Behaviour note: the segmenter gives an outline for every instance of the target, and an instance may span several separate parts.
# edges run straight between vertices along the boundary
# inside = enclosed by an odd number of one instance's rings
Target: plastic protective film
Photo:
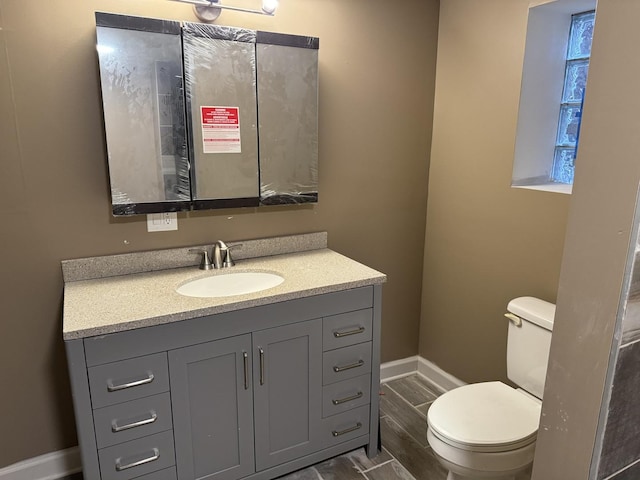
[[[96,12],[99,59],[113,209],[114,216],[199,209],[316,202],[318,188],[318,38],[297,36],[194,23],[186,23]]]
[[[109,14],[97,13],[97,46],[99,61],[113,211],[114,215],[125,215],[189,209],[190,192],[182,85],[182,59],[179,23]]]
[[[305,37],[258,32],[258,42],[256,46],[258,85],[258,109],[260,165],[260,201],[266,205],[317,202],[318,178],[318,38]]]
[[[255,44],[256,32],[250,30],[193,23],[183,23],[183,41],[187,113],[190,130],[192,170],[192,195],[197,208],[207,208],[225,206],[249,206],[258,204],[259,188]]]

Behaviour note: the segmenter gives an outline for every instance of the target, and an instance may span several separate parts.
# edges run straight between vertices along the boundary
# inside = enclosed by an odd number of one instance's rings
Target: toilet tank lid
[[[507,307],[508,311],[522,318],[540,326],[550,331],[553,329],[554,318],[556,309],[556,305],[534,297],[519,297],[510,301]]]

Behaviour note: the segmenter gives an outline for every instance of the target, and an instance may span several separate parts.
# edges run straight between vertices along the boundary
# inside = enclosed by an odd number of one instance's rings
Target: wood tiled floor
[[[410,376],[388,382],[381,386],[380,401],[382,452],[373,459],[369,459],[362,448],[334,458],[282,477],[278,480],[446,480],[447,473],[438,462],[426,440],[426,413],[429,407],[441,392],[419,375],[415,374]],[[81,474],[70,476],[68,480],[82,480]]]

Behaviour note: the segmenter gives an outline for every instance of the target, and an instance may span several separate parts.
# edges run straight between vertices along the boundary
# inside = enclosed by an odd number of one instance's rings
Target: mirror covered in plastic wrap
[[[127,16],[97,12],[96,16],[98,52],[113,215],[125,215],[219,208],[308,203],[318,200],[318,38],[280,34],[228,27]]]

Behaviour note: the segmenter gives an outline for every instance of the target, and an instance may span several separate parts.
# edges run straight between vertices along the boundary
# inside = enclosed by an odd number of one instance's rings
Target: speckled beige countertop
[[[77,281],[66,281],[64,293],[63,334],[65,340],[70,340],[112,333],[209,315],[359,287],[384,283],[386,275],[328,249],[324,248],[309,251],[238,260],[235,267],[220,270],[204,271],[194,266]],[[197,298],[182,296],[175,291],[177,287],[191,280],[202,277],[242,271],[255,271],[276,273],[284,277],[284,282],[275,287],[255,293],[219,298]]]

